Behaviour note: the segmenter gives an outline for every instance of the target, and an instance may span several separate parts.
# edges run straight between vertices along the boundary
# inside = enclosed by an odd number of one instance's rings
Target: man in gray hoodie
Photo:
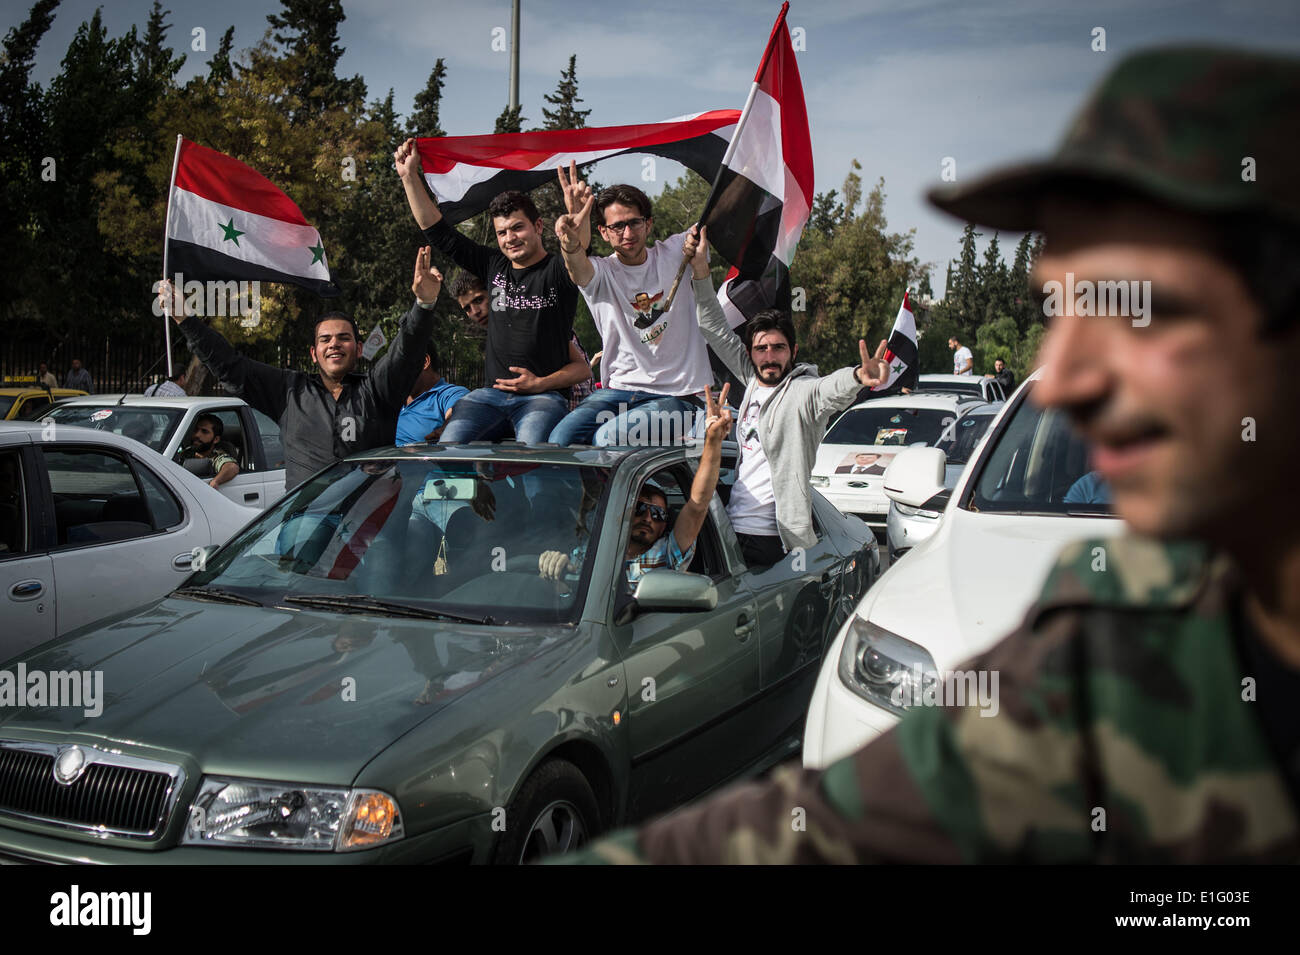
[[[696,227],[688,234],[683,252],[691,261],[699,327],[710,347],[746,387],[738,409],[737,439],[741,449],[737,476],[727,509],[749,567],[756,569],[774,564],[795,547],[807,548],[816,544],[809,481],[817,449],[831,415],[851,405],[861,388],[881,384],[888,376],[884,340],[872,358],[864,341],[859,342],[862,364],[819,377],[815,366],[795,362],[797,351],[794,326],[788,313],[773,309],[761,312],[748,322],[748,346],[730,327],[712,286],[706,252],[708,231]]]

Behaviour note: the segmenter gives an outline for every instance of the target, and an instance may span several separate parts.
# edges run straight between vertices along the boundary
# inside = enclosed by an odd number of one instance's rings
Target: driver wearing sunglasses
[[[633,587],[643,575],[651,570],[664,568],[686,571],[694,555],[696,541],[714,494],[719,472],[721,443],[731,429],[732,417],[726,402],[729,386],[725,385],[716,398],[706,385],[707,412],[704,443],[688,501],[684,503],[671,529],[667,498],[663,490],[649,480],[643,484],[632,509],[630,533],[624,556],[625,579]],[[542,577],[561,581],[568,577],[575,579],[582,566],[586,547],[585,543],[568,554],[561,551],[548,551],[539,556],[539,572]]]

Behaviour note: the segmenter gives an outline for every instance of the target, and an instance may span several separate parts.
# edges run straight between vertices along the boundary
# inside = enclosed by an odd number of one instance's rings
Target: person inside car
[[[729,385],[725,385],[715,399],[709,386],[705,388],[707,411],[703,449],[693,482],[690,495],[670,528],[667,496],[661,488],[647,481],[639,491],[631,519],[632,526],[624,557],[624,572],[628,585],[634,587],[643,575],[652,570],[663,568],[685,571],[693,559],[696,539],[703,524],[716,487],[720,464],[722,439],[731,432],[732,417],[726,402]],[[579,574],[587,551],[585,542],[569,553],[554,550],[541,553],[538,563],[540,576],[559,581]]]
[[[183,465],[186,461],[198,459],[211,461],[214,474],[207,484],[216,489],[236,477],[240,471],[235,448],[221,439],[225,427],[218,416],[208,413],[203,413],[196,416],[190,444],[179,452],[177,461]]]

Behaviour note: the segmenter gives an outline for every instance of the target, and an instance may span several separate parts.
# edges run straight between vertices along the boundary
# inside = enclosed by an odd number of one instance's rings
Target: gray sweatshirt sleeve
[[[696,303],[699,328],[707,343],[735,376],[746,385],[756,375],[747,349],[738,335],[730,328],[710,278],[692,280]]]
[[[850,406],[863,387],[856,375],[856,367],[846,367],[838,370],[817,380],[814,387],[808,392],[809,412],[814,419],[823,419]]]

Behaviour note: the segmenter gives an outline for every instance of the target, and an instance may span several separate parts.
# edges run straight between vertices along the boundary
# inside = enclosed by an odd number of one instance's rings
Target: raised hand
[[[732,425],[732,417],[730,409],[727,405],[727,399],[730,383],[726,383],[715,398],[709,386],[705,386],[706,407],[705,440],[720,444],[730,432]]]
[[[575,161],[571,160],[567,174],[563,166],[556,167],[559,180],[561,192],[564,199],[566,211],[571,214],[576,214],[582,209],[588,198],[593,197],[593,191],[587,183],[578,179]]]
[[[168,300],[172,300],[170,314],[173,320],[179,324],[186,316],[184,298],[180,291],[174,288],[170,280],[164,279],[158,283],[158,300],[160,305],[164,310],[164,314],[167,314]]]
[[[887,381],[889,374],[889,364],[884,358],[887,347],[887,340],[881,340],[874,355],[870,357],[865,340],[860,339],[859,343],[861,363],[860,367],[855,372],[860,383],[867,387],[876,387]]]
[[[697,223],[691,229],[687,235],[683,248],[683,256],[691,262],[693,278],[702,279],[709,277],[709,267],[707,251],[708,245],[706,228],[701,226]]]
[[[415,138],[409,138],[394,152],[394,162],[400,177],[405,180],[412,175],[421,175],[422,168],[416,147]]]
[[[436,300],[441,288],[443,277],[439,271],[431,265],[430,260],[431,248],[426,246],[418,251],[415,265],[412,289],[418,301],[428,303]]]
[[[555,226],[555,232],[563,251],[571,254],[579,252],[583,247],[583,234],[589,236],[589,218],[595,197],[589,192],[585,203],[578,212],[562,215],[557,218]]]

